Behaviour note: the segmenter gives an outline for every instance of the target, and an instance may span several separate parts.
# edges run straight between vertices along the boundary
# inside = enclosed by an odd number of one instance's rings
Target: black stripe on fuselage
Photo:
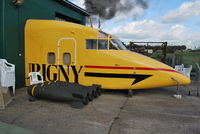
[[[90,77],[96,77],[111,78],[127,78],[132,79],[130,78],[135,78],[134,82],[130,85],[133,85],[147,78],[153,76],[151,75],[137,74],[120,74],[106,73],[99,73],[89,72],[85,72],[85,76]]]

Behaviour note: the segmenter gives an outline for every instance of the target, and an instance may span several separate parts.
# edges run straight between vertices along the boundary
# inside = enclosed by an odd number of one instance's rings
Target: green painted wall
[[[1,29],[0,36],[0,58],[4,58],[8,60],[7,61],[16,65],[16,87],[23,87],[25,84],[25,67],[24,63],[25,59],[24,54],[24,27],[27,19],[55,19],[55,13],[57,12],[69,17],[70,17],[79,21],[83,24],[85,24],[85,16],[71,9],[66,6],[59,3],[54,0],[24,0],[26,1],[22,5],[18,7],[13,4],[13,0],[0,0],[0,12],[0,25]]]
[[[4,48],[4,46],[3,43],[4,45],[3,40],[3,32],[4,34],[3,29],[3,12],[4,2],[2,1],[0,1],[0,58],[3,57],[4,53],[3,55],[4,50],[3,52]]]

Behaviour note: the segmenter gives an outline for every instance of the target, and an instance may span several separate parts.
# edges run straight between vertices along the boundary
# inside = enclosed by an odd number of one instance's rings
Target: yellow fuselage
[[[97,49],[87,49],[86,44],[86,40],[94,39],[98,41],[103,39],[109,42],[111,38],[110,36],[106,37],[99,37],[99,31],[95,29],[88,27],[72,23],[49,20],[28,20],[25,29],[25,56],[26,76],[27,78],[29,72],[39,71],[42,74],[45,81],[62,81],[73,82],[88,86],[95,84],[100,85],[105,89],[139,89],[172,86],[177,85],[177,82],[172,79],[176,79],[181,85],[190,84],[190,79],[184,75],[177,72],[172,68],[160,62],[137,53],[126,50],[113,50],[109,49],[110,42],[106,49]],[[29,86],[29,80],[26,80],[26,85]],[[67,63],[65,63],[66,57],[69,58]]]

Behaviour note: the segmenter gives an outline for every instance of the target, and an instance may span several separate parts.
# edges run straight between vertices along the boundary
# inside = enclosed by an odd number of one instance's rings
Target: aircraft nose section
[[[180,85],[186,85],[191,83],[191,82],[190,78],[180,73],[173,73],[175,74],[171,75],[172,82],[173,80],[176,84],[174,85],[177,85],[178,82]]]

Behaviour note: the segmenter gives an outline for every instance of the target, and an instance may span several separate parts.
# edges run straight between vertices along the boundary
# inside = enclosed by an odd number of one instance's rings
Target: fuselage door
[[[58,42],[58,49],[57,47],[58,55],[58,61],[57,59],[58,65],[69,66],[76,65],[76,40],[73,38],[61,38]]]

